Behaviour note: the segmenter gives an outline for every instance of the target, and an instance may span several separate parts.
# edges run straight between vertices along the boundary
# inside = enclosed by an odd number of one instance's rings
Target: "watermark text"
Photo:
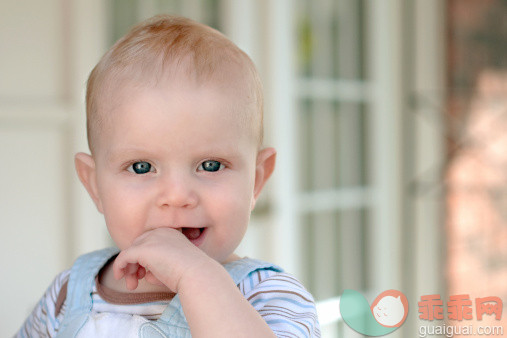
[[[469,325],[461,326],[447,325],[443,324],[441,325],[434,325],[436,326],[424,325],[419,327],[419,337],[439,336],[443,336],[451,338],[455,335],[492,336],[504,336],[504,328],[501,326],[477,326]]]

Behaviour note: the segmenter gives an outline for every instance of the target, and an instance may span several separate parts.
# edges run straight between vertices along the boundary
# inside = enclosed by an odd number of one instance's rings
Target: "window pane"
[[[320,0],[316,1],[306,0],[300,0],[297,12],[298,56],[299,73],[303,76],[308,77],[353,79],[363,79],[363,54],[364,32],[362,19],[364,2],[360,0]]]
[[[303,218],[303,256],[306,260],[304,264],[305,278],[304,282],[309,288],[316,300],[322,300],[328,298],[339,296],[344,289],[364,289],[367,285],[367,262],[369,242],[367,233],[368,229],[368,213],[366,209],[348,210],[306,214]]]
[[[307,191],[364,185],[368,183],[366,167],[368,167],[368,142],[367,117],[364,104],[331,102],[326,100],[315,100],[305,99],[300,101],[298,121],[298,144],[300,163],[299,167],[301,187],[303,191]]]

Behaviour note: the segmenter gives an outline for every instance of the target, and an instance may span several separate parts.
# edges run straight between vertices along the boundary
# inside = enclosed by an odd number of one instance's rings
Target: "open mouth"
[[[205,232],[206,228],[187,228],[183,227],[185,228],[181,228],[182,234],[186,236],[193,244],[197,246],[201,243],[204,236],[203,235]]]

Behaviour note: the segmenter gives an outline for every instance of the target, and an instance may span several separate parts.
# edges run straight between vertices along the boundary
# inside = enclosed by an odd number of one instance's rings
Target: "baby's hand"
[[[164,285],[173,292],[178,293],[180,281],[184,274],[188,274],[200,270],[198,269],[213,260],[206,254],[189,241],[181,232],[175,229],[167,228],[159,228],[147,232],[137,238],[128,249],[122,250],[115,260],[113,266],[114,277],[117,279],[125,278],[127,287],[130,291],[136,289],[138,285],[138,280],[145,278],[149,283],[157,285]]]

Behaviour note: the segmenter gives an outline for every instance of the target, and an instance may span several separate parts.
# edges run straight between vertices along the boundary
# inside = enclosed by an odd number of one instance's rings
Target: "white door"
[[[1,273],[0,284],[2,304],[0,308],[0,337],[12,336],[22,323],[57,273],[68,267],[79,253],[105,245],[107,238],[100,220],[74,176],[73,154],[77,149],[86,150],[84,137],[82,96],[87,72],[105,48],[101,17],[105,11],[99,1],[23,0],[19,1],[0,1],[0,164],[2,171],[0,178],[0,269]]]

